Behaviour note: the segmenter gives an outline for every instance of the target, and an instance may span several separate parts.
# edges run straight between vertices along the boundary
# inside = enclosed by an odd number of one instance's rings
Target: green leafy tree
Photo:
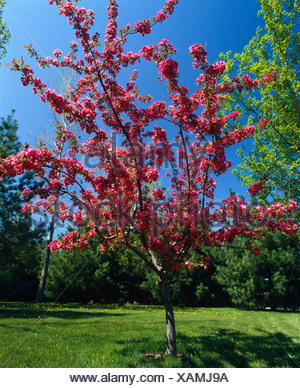
[[[237,76],[230,86],[232,93],[226,97],[224,104],[224,110],[236,109],[240,114],[241,118],[248,117],[248,124],[257,124],[252,149],[249,153],[244,146],[238,151],[244,162],[233,171],[247,186],[265,177],[264,184],[269,193],[273,192],[273,197],[283,196],[287,199],[300,200],[300,173],[299,169],[300,161],[300,103],[299,99],[300,85],[299,75],[300,39],[299,25],[300,7],[298,0],[258,0],[261,6],[259,14],[263,16],[264,22],[263,28],[259,27],[254,37],[244,49],[241,54],[235,54],[233,59],[230,52],[222,56],[227,62],[228,67],[227,74],[224,78],[224,83],[229,81],[229,75],[237,71]],[[239,92],[239,83],[245,73],[257,79],[259,83],[259,90],[255,93],[245,90]]]
[[[7,27],[6,23],[2,18],[3,8],[6,3],[6,1],[2,0],[0,0],[0,61],[6,54],[6,50],[5,45],[8,44],[10,37],[10,33]]]
[[[3,299],[33,299],[37,284],[37,273],[39,266],[41,250],[40,249],[43,233],[43,229],[33,229],[33,219],[22,211],[23,201],[18,193],[26,188],[33,188],[36,184],[32,179],[31,173],[27,173],[19,178],[6,178],[0,182],[0,297]],[[18,139],[17,132],[18,126],[13,113],[6,118],[1,118],[0,125],[0,157],[4,158],[11,154],[17,153],[21,145]]]
[[[300,298],[300,269],[299,238],[295,236],[291,237],[279,232],[274,233],[268,232],[260,242],[256,242],[255,245],[260,251],[260,255],[254,256],[252,252],[243,250],[236,248],[222,249],[219,253],[218,266],[216,274],[216,279],[224,288],[230,296],[233,303],[242,307],[264,307],[269,306],[273,308],[279,307],[286,308],[299,308]]]

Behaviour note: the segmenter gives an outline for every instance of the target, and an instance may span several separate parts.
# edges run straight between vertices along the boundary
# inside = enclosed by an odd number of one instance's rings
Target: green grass
[[[212,367],[216,368],[243,367],[300,367],[300,313],[292,313],[257,311],[247,311],[230,308],[176,308],[175,313],[179,358],[153,357],[165,351],[165,321],[163,308],[158,306],[148,306],[128,305],[124,306],[110,305],[106,306],[69,304],[65,305],[54,304],[48,312],[51,304],[0,302],[0,367],[42,367],[46,368],[59,367],[85,368],[134,367]]]

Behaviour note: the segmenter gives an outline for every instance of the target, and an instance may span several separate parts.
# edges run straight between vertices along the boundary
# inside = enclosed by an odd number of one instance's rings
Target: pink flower
[[[136,32],[142,35],[143,36],[150,33],[151,31],[150,21],[146,19],[145,20],[139,21],[138,20],[135,24],[135,29],[134,27],[135,32]]]
[[[154,189],[152,192],[152,193],[154,200],[161,200],[165,199],[164,191],[161,189]]]
[[[26,203],[23,207],[22,210],[25,214],[31,207],[30,203]]]
[[[255,248],[253,251],[254,256],[259,256],[260,254],[260,249],[259,248]]]
[[[169,79],[178,77],[179,73],[178,72],[178,63],[172,59],[167,59],[169,60],[162,61],[162,62],[158,64],[158,66],[160,70],[159,74],[160,74]]]
[[[194,267],[194,263],[192,263],[192,262],[188,260],[184,262],[184,264],[187,268],[189,270]]]
[[[250,186],[247,193],[252,195],[254,196],[260,191],[263,189],[263,185],[261,181],[255,183]]]
[[[159,175],[159,174],[156,168],[151,168],[146,172],[146,176],[148,180],[150,183],[156,181],[158,179]]]
[[[210,264],[211,260],[212,259],[208,256],[206,256],[203,258],[204,264],[204,270],[207,270]]]
[[[236,111],[229,113],[228,116],[229,117],[233,119],[235,122],[236,119],[239,115],[240,114]]]
[[[56,240],[54,240],[48,244],[50,250],[53,251],[57,251],[59,250],[58,241]]]
[[[296,202],[291,200],[289,203],[289,210],[294,212],[297,208],[297,204]]]
[[[33,191],[28,189],[24,189],[22,193],[23,196],[25,196],[23,197],[27,199],[29,196],[29,195],[33,193]]]
[[[55,57],[59,57],[62,53],[63,52],[59,49],[55,49],[53,53]]]
[[[189,50],[192,55],[194,62],[193,67],[196,68],[199,66],[201,67],[202,66],[207,64],[206,55],[207,57],[207,52],[205,48],[200,44],[191,45]]]
[[[206,73],[207,74],[214,77],[217,77],[223,74],[226,69],[226,64],[222,60],[211,65],[207,68]]]
[[[277,73],[279,72],[275,71],[274,72],[265,74],[262,79],[262,81],[261,79],[262,84],[267,85],[272,82],[275,82],[277,77]]]
[[[264,118],[262,118],[259,122],[259,123],[263,129],[265,128],[269,120],[267,120]]]
[[[176,272],[180,269],[180,263],[177,262],[173,262],[171,265],[171,271]]]
[[[107,246],[103,244],[102,243],[100,250],[102,253],[106,252],[107,250]]]
[[[245,89],[247,90],[256,89],[258,88],[259,83],[256,79],[252,80],[248,74],[243,74],[243,80],[245,85]]]
[[[79,226],[83,224],[83,214],[79,211],[75,212],[73,214],[73,220],[75,224]]]
[[[94,237],[96,233],[94,229],[90,229],[92,230],[89,230],[88,235],[89,238],[93,238]]]
[[[71,41],[69,45],[70,45],[71,49],[75,50],[73,49],[77,48],[77,42],[73,40],[74,41]]]

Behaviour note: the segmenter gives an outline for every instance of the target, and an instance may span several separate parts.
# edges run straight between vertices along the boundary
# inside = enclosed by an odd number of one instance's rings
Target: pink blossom
[[[259,248],[255,248],[253,251],[254,256],[259,256],[260,254],[260,249]]]
[[[139,21],[136,22],[134,30],[138,33],[144,36],[145,35],[150,33],[151,31],[150,21],[146,19],[145,20]]]
[[[263,189],[263,185],[261,181],[259,182],[254,183],[249,187],[248,192],[248,194],[250,194],[254,196],[260,191]]]
[[[214,77],[217,77],[223,74],[226,69],[226,65],[225,62],[221,61],[220,62],[216,62],[208,67],[206,71],[206,74],[210,75]]]
[[[88,235],[89,238],[93,238],[94,237],[96,233],[94,229],[90,229],[92,230],[89,230]]]
[[[289,210],[293,212],[296,211],[297,207],[297,203],[296,202],[291,200],[289,203]]]
[[[243,80],[245,84],[245,89],[248,90],[253,89],[257,89],[259,85],[259,83],[256,79],[252,80],[248,74],[243,74]]]
[[[59,249],[58,241],[56,240],[54,240],[48,244],[50,250],[53,251],[58,251]]]
[[[264,129],[266,127],[269,120],[267,120],[264,118],[262,118],[259,122],[262,128]]]
[[[31,207],[30,203],[25,203],[27,204],[23,205],[23,206],[22,210],[25,214]]]
[[[178,272],[180,268],[180,263],[176,262],[173,262],[171,265],[171,271],[176,272]]]
[[[160,70],[159,74],[160,74],[169,79],[178,77],[179,73],[178,72],[178,63],[172,59],[167,59],[169,60],[162,61],[158,66]]]
[[[147,177],[150,183],[156,181],[158,179],[159,175],[158,170],[155,168],[150,168],[146,173],[146,177]]]
[[[266,73],[263,77],[261,81],[263,85],[267,85],[272,82],[275,82],[277,77],[278,72],[276,71],[275,71],[271,73]]]
[[[210,264],[211,260],[212,259],[208,256],[206,256],[203,258],[204,266],[204,270],[207,270]]]
[[[55,55],[53,56],[59,57],[62,53],[62,51],[58,49],[55,49],[53,53]]]
[[[184,264],[187,268],[189,270],[195,266],[194,263],[190,262],[192,261],[186,260],[184,263]]]
[[[102,253],[106,252],[107,250],[107,246],[103,244],[102,243],[100,250]]]
[[[79,211],[75,212],[73,214],[73,220],[75,224],[79,226],[83,224],[83,214]]]
[[[191,45],[189,50],[194,60],[194,65],[193,63],[194,68],[200,66],[200,67],[207,64],[206,55],[207,57],[207,52],[205,48],[200,44]]]

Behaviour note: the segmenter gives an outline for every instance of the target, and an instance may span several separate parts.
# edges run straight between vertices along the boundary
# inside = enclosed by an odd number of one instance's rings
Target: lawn
[[[268,311],[248,311],[231,308],[175,308],[176,324],[179,358],[161,357],[165,349],[165,321],[163,308],[159,306],[119,305],[82,305],[74,304],[60,305],[8,302],[0,302],[0,367],[42,367],[46,368],[59,367],[92,368],[127,367],[212,367],[216,368],[245,367],[300,367],[300,314]]]

